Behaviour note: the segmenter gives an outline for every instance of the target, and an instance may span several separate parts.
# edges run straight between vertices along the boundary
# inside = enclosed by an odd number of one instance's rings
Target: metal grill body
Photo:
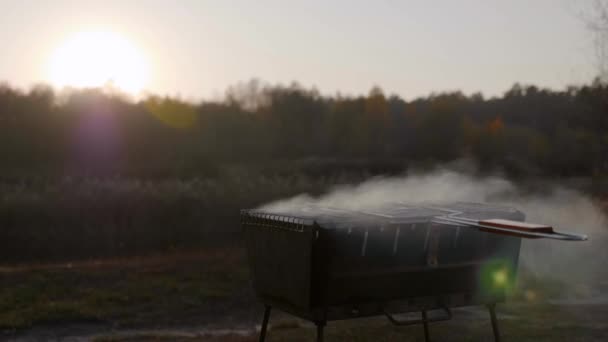
[[[241,212],[255,291],[263,303],[317,323],[323,326],[326,321],[386,314],[395,323],[409,324],[395,318],[394,314],[420,310],[425,317],[428,310],[441,309],[450,317],[450,307],[484,304],[490,305],[504,301],[508,282],[515,278],[521,241],[519,237],[488,233],[470,227],[438,223],[433,218],[446,216],[480,220],[497,218],[518,221],[524,221],[524,214],[511,208],[469,203],[459,203],[409,206],[400,202],[368,211],[335,209],[315,206],[304,206],[298,209],[276,211],[246,210]],[[505,281],[494,281],[491,272],[504,272]],[[426,324],[429,318],[415,322]]]

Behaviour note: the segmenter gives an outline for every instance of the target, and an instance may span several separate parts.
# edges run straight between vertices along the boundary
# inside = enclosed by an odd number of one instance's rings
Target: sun
[[[53,53],[49,62],[49,76],[51,83],[57,87],[101,87],[110,85],[128,93],[136,94],[142,91],[148,80],[148,66],[144,56],[137,47],[121,35],[107,31],[84,31],[75,34],[62,43]]]

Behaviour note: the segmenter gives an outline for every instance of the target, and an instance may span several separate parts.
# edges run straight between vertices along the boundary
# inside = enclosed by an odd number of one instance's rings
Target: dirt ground
[[[18,342],[51,341],[133,342],[137,341],[232,342],[256,341],[262,310],[251,289],[243,250],[235,249],[151,256],[140,258],[117,259],[47,265],[28,265],[4,266],[0,271],[0,340]],[[601,289],[588,298],[567,299],[517,296],[498,307],[498,319],[504,341],[608,341],[608,289]],[[384,316],[356,320],[329,322],[326,328],[326,341],[424,341],[423,332],[420,326],[395,327]],[[492,341],[492,332],[487,311],[481,307],[455,309],[452,321],[431,324],[430,329],[432,341]],[[315,329],[311,324],[274,310],[267,341],[314,341]],[[537,290],[541,294],[543,284],[535,283]]]
[[[592,305],[579,305],[519,304],[502,304],[498,317],[503,341],[608,341],[608,304]],[[194,326],[154,327],[131,329],[123,329],[101,324],[71,324],[37,327],[13,336],[5,336],[6,341],[78,341],[111,342],[173,341],[192,342],[204,341],[221,342],[236,342],[257,341],[256,322],[249,322],[249,326],[233,329],[226,327]],[[421,326],[397,327],[393,326],[383,317],[346,321],[330,322],[326,328],[326,341],[424,341],[423,332]],[[431,324],[430,333],[432,341],[493,341],[491,328],[487,312],[481,308],[465,308],[454,310],[454,318],[448,322]],[[269,330],[267,341],[313,341],[315,336],[315,328],[310,324],[283,314],[276,317]]]

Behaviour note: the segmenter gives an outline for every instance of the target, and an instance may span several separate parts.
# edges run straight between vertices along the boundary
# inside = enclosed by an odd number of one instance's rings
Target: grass
[[[207,315],[213,307],[240,300],[241,294],[248,286],[248,274],[243,262],[243,254],[239,251],[230,250],[219,252],[215,251],[148,260],[101,263],[88,263],[40,266],[29,268],[5,268],[0,274],[0,330],[20,330],[39,324],[92,321],[107,322],[121,326],[134,326],[140,324],[170,324]]]
[[[9,183],[0,181],[0,263],[35,262],[46,260],[56,261],[136,255],[217,246],[226,239],[234,241],[234,235],[240,231],[239,210],[258,206],[267,202],[307,192],[318,193],[329,188],[333,185],[356,181],[364,178],[343,174],[329,176],[311,177],[301,173],[289,175],[266,175],[246,170],[228,168],[215,178],[150,180],[114,178],[108,179],[85,178],[43,179]]]
[[[100,328],[89,336],[95,342],[181,341],[244,342],[257,340],[256,332],[249,330],[261,319],[261,306],[254,298],[250,286],[245,255],[241,248],[227,249],[208,249],[204,251],[67,263],[43,264],[29,264],[0,268],[0,338],[16,333],[27,333],[46,326],[48,330],[63,329],[71,324],[100,323],[111,328]],[[563,290],[555,282],[534,278],[522,273],[518,290],[513,295],[511,301],[498,307],[500,328],[505,341],[608,341],[608,305],[551,305],[547,299]],[[396,327],[382,317],[366,319],[331,322],[326,327],[326,341],[423,341],[422,326]],[[431,335],[434,341],[492,341],[492,335],[488,313],[481,308],[470,310],[455,310],[452,321],[431,324]],[[274,311],[272,315],[268,341],[294,342],[314,340],[315,330],[311,324]],[[244,331],[217,330],[217,327],[238,328],[247,327]],[[526,291],[534,291],[537,295],[530,297],[525,296]]]

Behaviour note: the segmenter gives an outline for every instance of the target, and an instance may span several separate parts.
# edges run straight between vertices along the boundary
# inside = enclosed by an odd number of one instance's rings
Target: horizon
[[[372,85],[368,91],[355,94],[346,94],[339,91],[332,93],[323,93],[317,87],[304,85],[296,80],[286,83],[270,83],[260,79],[253,79],[237,82],[226,87],[225,91],[206,98],[202,97],[196,98],[183,96],[179,94],[163,94],[144,91],[139,94],[133,94],[116,87],[110,83],[101,86],[83,87],[77,87],[67,86],[59,89],[48,83],[36,83],[26,87],[16,86],[4,80],[0,80],[0,87],[6,87],[11,90],[19,92],[25,95],[39,88],[46,88],[52,90],[54,98],[62,98],[76,94],[90,91],[109,96],[117,96],[128,102],[136,103],[155,98],[167,98],[195,105],[199,103],[221,103],[226,101],[229,90],[242,85],[246,86],[253,82],[257,82],[264,89],[274,89],[281,88],[288,89],[295,86],[301,90],[318,92],[319,96],[328,99],[335,98],[352,99],[369,97],[371,92],[375,89],[380,89],[387,100],[394,96],[407,103],[430,99],[435,96],[461,94],[467,98],[481,95],[483,100],[501,99],[505,97],[508,92],[516,87],[520,87],[523,90],[533,87],[541,91],[547,91],[553,93],[561,93],[566,92],[571,88],[579,89],[588,86],[592,86],[600,77],[596,77],[587,83],[577,84],[567,84],[560,88],[540,87],[535,84],[522,83],[516,82],[502,92],[491,96],[480,92],[466,93],[458,89],[437,90],[411,98],[405,98],[393,92],[388,92],[380,85]]]
[[[0,79],[19,89],[28,89],[37,84],[49,84],[59,91],[64,87],[100,86],[113,79],[121,90],[136,97],[144,92],[196,101],[215,100],[223,97],[228,87],[254,79],[273,85],[289,85],[294,81],[308,89],[316,89],[324,96],[342,95],[355,97],[365,95],[376,85],[388,95],[395,94],[408,101],[436,94],[459,91],[468,96],[480,92],[485,98],[500,97],[516,83],[555,91],[590,83],[599,74],[594,59],[593,35],[582,18],[590,11],[591,1],[484,1],[446,2],[430,7],[419,1],[397,2],[392,1],[341,3],[301,2],[286,4],[271,0],[255,5],[239,1],[231,6],[224,3],[187,1],[176,7],[168,1],[150,1],[143,7],[134,2],[74,3],[66,0],[49,3],[30,2],[4,3],[6,17],[0,23],[0,38],[9,43],[5,53],[0,56]],[[82,43],[73,44],[74,37],[92,32],[102,32],[103,36],[116,35],[99,43],[91,44],[93,35],[85,36]],[[98,72],[97,65],[107,63],[108,55],[114,61]],[[14,39],[14,32],[19,32],[19,39]],[[136,67],[144,68],[134,73]]]

